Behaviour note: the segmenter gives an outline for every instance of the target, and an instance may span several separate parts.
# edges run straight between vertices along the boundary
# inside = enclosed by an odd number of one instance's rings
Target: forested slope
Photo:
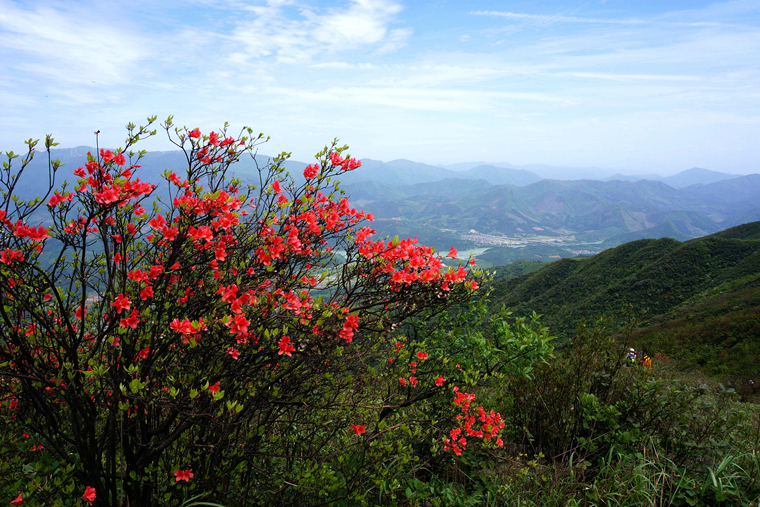
[[[605,314],[618,314],[631,304],[636,311],[645,310],[642,326],[635,336],[639,343],[655,352],[680,355],[703,366],[710,366],[715,374],[751,372],[760,347],[760,238],[760,223],[756,222],[736,227],[713,235],[681,243],[668,239],[634,241],[585,259],[561,259],[535,271],[512,279],[498,280],[493,284],[492,303],[495,307],[505,305],[519,315],[527,315],[534,311],[545,316],[543,320],[561,340],[571,337],[579,320]]]

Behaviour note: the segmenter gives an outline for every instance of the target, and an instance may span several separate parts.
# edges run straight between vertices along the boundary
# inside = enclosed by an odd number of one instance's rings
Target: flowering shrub
[[[400,451],[380,443],[416,420],[410,409],[438,396],[462,412],[446,446],[460,454],[465,436],[498,440],[501,418],[471,404],[472,399],[444,378],[452,374],[444,350],[422,349],[421,342],[397,341],[395,330],[410,318],[469,300],[478,286],[463,267],[447,268],[435,252],[411,239],[373,240],[372,215],[351,207],[334,178],[361,165],[335,144],[323,150],[297,181],[283,171],[284,155],[261,168],[255,186],[227,176],[231,166],[266,140],[246,129],[240,135],[175,128],[170,117],[162,126],[171,141],[185,152],[188,164],[183,173],[167,169],[165,193],[139,178],[142,153],[133,151],[135,143],[157,132],[130,124],[124,149],[90,154],[72,186],[55,184],[60,163],[49,160],[50,178],[44,197],[25,201],[14,197],[14,189],[34,154],[34,140],[17,171],[11,152],[0,174],[0,288],[0,408],[7,430],[2,438],[30,460],[37,460],[37,475],[27,471],[4,479],[25,503],[60,503],[84,489],[83,499],[94,505],[178,505],[189,487],[230,505],[353,498],[367,471]],[[347,259],[342,265],[334,262],[336,251]],[[48,136],[46,150],[56,145]]]

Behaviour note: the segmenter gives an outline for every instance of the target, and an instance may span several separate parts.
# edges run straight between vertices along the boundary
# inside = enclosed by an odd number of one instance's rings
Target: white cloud
[[[252,19],[244,19],[238,23],[230,38],[234,42],[239,44],[247,56],[253,59],[272,56],[278,61],[291,64],[308,62],[319,55],[331,54],[365,48],[374,48],[381,53],[393,51],[405,45],[412,32],[409,28],[390,28],[402,8],[398,3],[388,0],[352,0],[347,7],[318,10],[305,6],[299,8],[299,16],[295,17],[283,8],[290,3],[269,1],[266,6],[250,7],[250,11],[256,16]]]

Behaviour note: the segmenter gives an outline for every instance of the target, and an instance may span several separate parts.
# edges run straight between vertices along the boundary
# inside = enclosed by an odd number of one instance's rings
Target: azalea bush
[[[455,457],[467,449],[468,439],[498,447],[501,416],[475,402],[471,368],[456,356],[478,347],[457,345],[453,328],[432,318],[454,305],[468,304],[479,285],[463,266],[445,267],[441,255],[411,239],[376,239],[371,214],[352,208],[335,179],[361,165],[334,142],[295,179],[285,172],[283,155],[259,168],[259,180],[254,186],[229,176],[233,165],[267,140],[247,129],[233,136],[227,126],[213,133],[173,126],[171,117],[156,130],[154,117],[144,127],[129,126],[124,148],[91,153],[72,184],[57,182],[61,164],[49,158],[54,139],[45,138],[50,178],[38,199],[20,199],[15,191],[36,151],[36,140],[22,158],[9,152],[0,172],[0,415],[1,491],[18,504],[177,505],[194,496],[227,505],[357,503],[396,487],[399,470],[421,469],[416,443],[423,442],[429,452]],[[140,179],[140,159],[146,154],[134,145],[161,130],[186,155],[187,167],[167,169],[161,186]],[[420,316],[445,339],[410,331],[409,320]]]

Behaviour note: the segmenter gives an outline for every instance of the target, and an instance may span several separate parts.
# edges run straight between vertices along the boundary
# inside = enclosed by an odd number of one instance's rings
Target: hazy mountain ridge
[[[374,213],[379,220],[376,226],[380,234],[408,234],[449,241],[455,239],[460,248],[471,242],[460,238],[473,231],[479,234],[564,236],[573,235],[579,241],[605,241],[604,246],[643,237],[661,237],[664,233],[682,239],[701,236],[757,218],[760,199],[760,175],[741,176],[728,179],[731,175],[695,168],[661,180],[622,181],[540,179],[539,175],[524,168],[504,167],[495,164],[455,165],[456,170],[405,160],[383,161],[364,159],[361,169],[340,175],[342,186],[356,204]],[[149,152],[139,163],[143,166],[135,172],[137,177],[159,185],[155,195],[166,196],[166,184],[162,176],[164,170],[186,167],[188,161],[183,151]],[[52,150],[52,156],[65,163],[56,178],[56,185],[66,179],[71,186],[76,180],[73,171],[85,163],[87,152],[95,152],[94,147],[80,147]],[[39,152],[27,169],[34,177],[21,179],[23,186],[15,190],[23,197],[38,196],[42,182],[47,182],[47,156]],[[271,160],[266,154],[242,159],[230,168],[231,174],[240,177],[244,183],[259,184],[258,169]],[[288,160],[283,164],[299,184],[304,181],[302,173],[306,163]],[[718,180],[679,188],[672,186],[711,179]]]
[[[671,231],[680,241],[706,235],[724,229],[718,220],[728,220],[732,225],[738,215],[751,212],[750,203],[760,201],[760,185],[756,188],[748,184],[755,177],[743,176],[741,180],[743,200],[731,202],[735,185],[730,180],[678,190],[661,182],[643,180],[638,182],[581,180],[577,181],[544,180],[525,186],[494,185],[479,192],[473,187],[458,193],[451,191],[444,195],[433,192],[415,195],[408,193],[401,199],[393,199],[362,202],[364,206],[373,210],[378,217],[404,223],[409,227],[432,227],[466,232],[473,230],[483,234],[508,235],[532,233],[553,236],[572,234],[582,241],[604,241],[618,237],[619,243],[645,237],[661,237]],[[388,223],[378,228],[389,234],[394,232]],[[695,195],[695,190],[706,194],[710,199],[702,199]],[[349,183],[346,187],[350,194],[354,187]],[[457,180],[446,180],[455,186]]]
[[[676,189],[684,188],[692,185],[707,184],[729,179],[733,179],[742,176],[737,174],[728,174],[695,167],[670,176],[664,177],[654,174],[632,175],[626,175],[618,174],[605,178],[604,181],[608,181],[617,180],[634,182],[643,180],[660,181]]]

